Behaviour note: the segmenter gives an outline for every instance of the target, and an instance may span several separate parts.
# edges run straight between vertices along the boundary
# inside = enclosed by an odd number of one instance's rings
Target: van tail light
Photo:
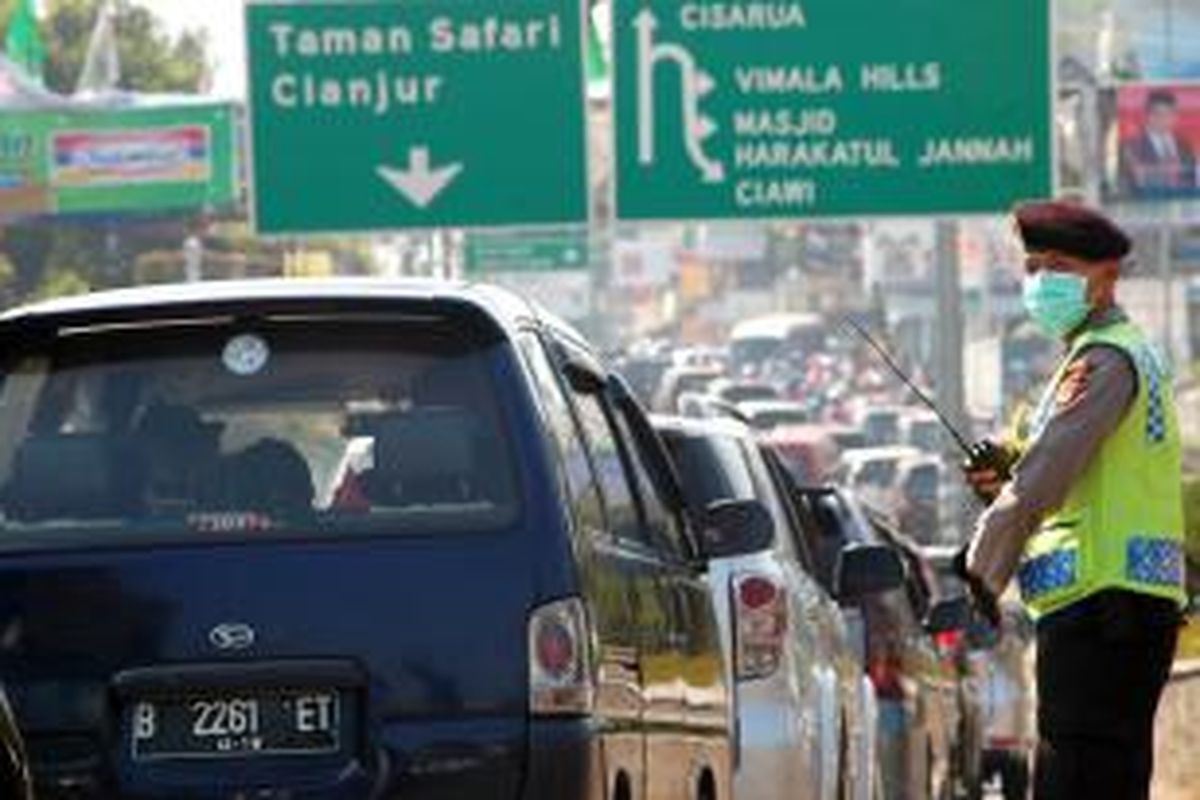
[[[581,715],[591,713],[595,695],[592,669],[591,646],[586,608],[580,598],[571,598],[546,605],[532,612],[528,626],[530,708],[533,714],[548,716]]]
[[[786,591],[775,581],[762,575],[743,575],[735,578],[733,584],[735,655],[735,672],[738,680],[764,679],[774,674],[782,663],[788,628],[788,600]]]
[[[904,700],[904,690],[902,676],[902,661],[897,654],[886,653],[871,656],[868,663],[868,675],[875,688],[876,696],[882,700]]]

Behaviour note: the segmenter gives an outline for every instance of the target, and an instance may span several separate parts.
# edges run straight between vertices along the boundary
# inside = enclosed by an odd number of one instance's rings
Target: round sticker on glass
[[[270,356],[270,350],[266,341],[259,336],[252,334],[246,334],[237,336],[229,340],[224,348],[223,357],[224,364],[229,371],[240,376],[249,376],[254,375],[262,371],[268,363]]]

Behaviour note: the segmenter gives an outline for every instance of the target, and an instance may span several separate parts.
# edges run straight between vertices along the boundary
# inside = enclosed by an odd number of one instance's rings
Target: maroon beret
[[[1119,227],[1104,215],[1083,205],[1060,201],[1026,203],[1018,206],[1014,212],[1018,230],[1027,252],[1058,251],[1084,260],[1096,262],[1124,259],[1132,250],[1132,241]]]

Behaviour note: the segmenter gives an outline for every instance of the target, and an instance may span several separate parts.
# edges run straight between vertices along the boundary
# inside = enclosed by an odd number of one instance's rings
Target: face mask
[[[1084,321],[1090,310],[1087,298],[1087,284],[1085,279],[1075,274],[1044,270],[1024,279],[1023,288],[1024,306],[1034,322],[1046,335],[1058,338],[1064,337]]]

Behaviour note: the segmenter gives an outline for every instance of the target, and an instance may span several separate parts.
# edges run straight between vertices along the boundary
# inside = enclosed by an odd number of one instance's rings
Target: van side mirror
[[[748,554],[769,548],[774,542],[774,521],[764,506],[756,500],[726,500],[716,502],[708,506],[703,515],[700,527],[700,545],[701,555],[705,561]]]
[[[900,556],[890,547],[879,545],[850,545],[841,552],[835,579],[837,599],[850,602],[860,601],[868,597],[901,588],[906,578],[906,568]]]
[[[959,597],[942,601],[933,606],[926,619],[924,627],[929,634],[937,634],[967,631],[971,626],[973,616],[971,602],[965,597]]]

